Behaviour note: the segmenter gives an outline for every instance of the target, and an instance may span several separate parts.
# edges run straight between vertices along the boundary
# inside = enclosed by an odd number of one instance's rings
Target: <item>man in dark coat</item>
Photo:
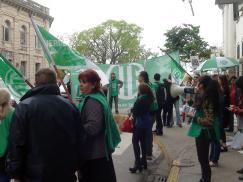
[[[10,129],[8,155],[7,158],[7,171],[11,178],[21,182],[76,182],[75,172],[77,168],[78,156],[78,127],[80,120],[79,112],[74,105],[60,95],[59,87],[57,86],[56,75],[50,68],[45,68],[38,71],[35,76],[36,87],[28,91],[23,97],[17,107],[12,119]]]

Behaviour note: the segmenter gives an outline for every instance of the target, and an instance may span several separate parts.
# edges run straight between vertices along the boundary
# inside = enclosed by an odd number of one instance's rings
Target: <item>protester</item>
[[[122,81],[117,79],[115,73],[113,73],[115,72],[111,73],[111,78],[109,82],[109,102],[111,110],[112,108],[112,104],[114,99],[115,105],[115,111],[117,115],[119,113],[118,108],[118,99],[119,89],[122,88],[123,84],[123,82]]]
[[[163,127],[161,113],[163,109],[165,102],[165,90],[164,86],[160,81],[160,74],[156,73],[154,76],[154,80],[155,80],[153,84],[155,89],[156,94],[156,98],[158,105],[158,109],[156,113],[156,128],[155,133],[158,135],[163,135]]]
[[[9,144],[7,162],[7,170],[11,178],[21,182],[52,182],[56,181],[61,182],[76,182],[75,170],[77,170],[78,158],[79,120],[79,113],[75,106],[61,96],[57,84],[56,75],[50,68],[42,68],[35,75],[35,83],[36,87],[28,91],[21,99],[21,101],[17,106],[12,119],[9,135]]]
[[[10,178],[7,175],[5,167],[7,151],[8,141],[9,129],[11,120],[14,110],[10,105],[10,95],[8,91],[6,89],[0,88],[0,182],[10,182]]]
[[[180,117],[179,102],[180,97],[179,96],[174,100],[173,104],[175,109],[176,115],[176,124],[178,127],[182,127],[182,122]]]
[[[227,77],[224,75],[220,75],[218,81],[220,86],[220,90],[222,95],[222,102],[221,106],[222,110],[221,114],[222,114],[220,119],[221,133],[221,141],[220,139],[221,145],[221,152],[227,152],[228,150],[226,143],[226,136],[225,129],[226,127],[227,129],[230,118],[230,113],[228,109],[227,108],[229,107],[230,103],[230,91],[229,89]]]
[[[80,172],[80,182],[95,182],[99,181],[106,182],[116,182],[116,176],[111,155],[120,141],[120,135],[105,96],[101,90],[100,76],[93,70],[89,69],[85,71],[80,73],[78,78],[80,83],[81,101],[79,105],[79,109],[81,113],[81,124],[84,130],[84,145],[80,148],[85,150],[81,154],[84,161],[80,165],[79,174]]]
[[[151,122],[152,122],[149,134],[147,137],[147,160],[152,160],[152,156],[153,150],[152,152],[153,144],[153,139],[152,128],[155,121],[156,111],[157,113],[158,108],[158,104],[155,98],[152,104],[151,103],[150,112]],[[155,89],[153,85],[149,80],[149,77],[147,72],[145,71],[141,71],[138,78],[138,82],[141,84],[142,83],[146,83],[150,88],[153,93],[154,99],[156,96]]]
[[[200,94],[200,98],[197,103],[196,112],[194,116],[190,127],[188,132],[188,136],[195,137],[198,159],[201,166],[202,178],[201,176],[200,182],[211,182],[211,170],[209,164],[209,147],[210,141],[220,138],[220,131],[218,118],[219,112],[219,87],[217,82],[213,80],[208,76],[203,76],[198,85],[198,89]]]
[[[239,90],[240,94],[239,92],[240,96],[238,102],[236,105],[231,105],[229,109],[231,111],[237,115],[238,119],[238,129],[240,133],[243,133],[243,76],[240,76],[236,81],[236,86]],[[239,170],[238,169],[237,173],[242,174],[243,174],[243,168]],[[241,176],[240,175],[239,180],[243,180],[243,176]],[[242,139],[242,134],[241,136],[241,141]]]
[[[237,101],[237,92],[235,84],[236,78],[235,76],[232,76],[229,81],[230,85],[230,105],[236,105]],[[230,118],[228,126],[229,127],[227,131],[229,132],[233,132],[234,130],[234,113],[230,112]]]
[[[170,93],[171,83],[172,85],[171,80],[164,79],[163,82],[164,80],[164,86],[166,91],[165,104],[164,108],[163,109],[163,120],[164,126],[167,126],[168,128],[172,127],[173,123],[172,122],[173,104],[174,100],[171,95]]]
[[[135,122],[134,125],[133,137],[132,139],[133,147],[134,151],[135,159],[134,167],[129,169],[131,173],[136,173],[137,169],[140,173],[142,171],[142,167],[147,170],[146,151],[146,138],[151,132],[151,126],[152,124],[150,114],[150,109],[152,102],[153,104],[154,97],[152,92],[150,88],[147,84],[143,83],[141,83],[138,88],[138,97],[134,104],[133,108],[131,110]],[[140,153],[142,153],[142,158],[140,161]],[[141,147],[141,152],[140,150]]]

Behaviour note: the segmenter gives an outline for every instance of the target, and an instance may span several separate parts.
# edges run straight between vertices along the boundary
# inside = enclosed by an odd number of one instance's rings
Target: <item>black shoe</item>
[[[219,151],[224,152],[228,152],[228,148],[226,147],[221,146],[221,150]]]
[[[163,131],[159,131],[161,132],[156,132],[156,135],[161,136],[163,135]]]
[[[147,168],[147,160],[145,159],[146,160],[141,160],[141,167],[146,170]]]
[[[243,174],[243,168],[241,168],[241,169],[236,171],[237,173],[242,174]]]
[[[153,130],[152,133],[157,133],[157,130]]]
[[[139,172],[142,172],[142,167],[140,166],[134,166],[133,168],[129,168],[129,171],[132,173],[136,173],[138,169]]]
[[[119,111],[117,110],[114,112],[117,114],[119,114]]]
[[[198,181],[201,182],[205,182],[202,178]]]
[[[240,176],[238,179],[243,181],[243,176]]]
[[[152,161],[151,160],[154,158],[151,156],[146,156],[146,160]]]

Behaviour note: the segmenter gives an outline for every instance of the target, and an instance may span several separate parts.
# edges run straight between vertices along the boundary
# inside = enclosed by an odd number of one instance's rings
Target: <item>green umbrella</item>
[[[239,65],[239,61],[237,59],[225,57],[213,57],[209,59],[200,64],[198,68],[197,67],[196,71],[202,71],[213,70],[218,69],[227,68]]]

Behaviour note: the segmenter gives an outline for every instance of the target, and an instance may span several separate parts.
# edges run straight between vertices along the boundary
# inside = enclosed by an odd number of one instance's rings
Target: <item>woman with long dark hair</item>
[[[221,136],[220,140],[221,146],[221,152],[226,152],[228,151],[226,143],[226,137],[225,128],[227,128],[229,124],[230,118],[230,113],[228,109],[227,109],[230,105],[230,91],[228,83],[228,80],[226,76],[224,75],[220,75],[218,80],[220,87],[221,97],[222,95],[221,112],[220,122]]]
[[[129,169],[131,173],[136,173],[137,169],[140,173],[142,171],[142,167],[147,170],[147,163],[146,159],[147,151],[147,144],[146,139],[150,133],[151,131],[152,124],[150,114],[150,107],[154,100],[154,97],[152,92],[149,86],[145,83],[141,83],[138,88],[138,97],[134,104],[133,108],[131,110],[135,122],[134,125],[133,137],[132,139],[133,147],[134,151],[135,159],[134,167]],[[142,159],[140,159],[140,155],[142,152]],[[141,152],[140,150],[141,147]]]
[[[151,124],[152,122],[151,126],[149,136],[148,134],[146,141],[147,139],[147,160],[152,160],[152,156],[153,150],[152,152],[153,144],[153,140],[152,127],[155,121],[156,115],[156,113],[158,109],[158,104],[156,99],[154,99],[150,107],[150,110]],[[151,90],[154,98],[156,97],[156,93],[154,85],[149,81],[149,76],[147,72],[145,71],[141,71],[138,78],[138,81],[140,84],[143,83],[147,84]]]
[[[219,117],[219,87],[217,81],[213,80],[208,76],[203,76],[200,80],[198,85],[198,89],[200,96],[196,105],[196,111],[191,124],[188,132],[188,136],[195,137],[197,153],[199,162],[201,166],[202,178],[201,176],[200,182],[211,182],[211,171],[209,163],[209,146],[210,142],[215,140],[219,140],[220,136]]]
[[[114,152],[115,148],[120,141],[120,135],[118,129],[111,112],[109,105],[105,96],[101,90],[100,76],[93,70],[89,69],[85,71],[80,73],[78,78],[80,83],[81,101],[78,107],[81,113],[81,127],[83,135],[82,139],[80,143],[80,153],[82,161],[79,172],[80,174],[80,181],[85,182],[107,181],[112,182],[116,182],[116,177],[111,154]]]

